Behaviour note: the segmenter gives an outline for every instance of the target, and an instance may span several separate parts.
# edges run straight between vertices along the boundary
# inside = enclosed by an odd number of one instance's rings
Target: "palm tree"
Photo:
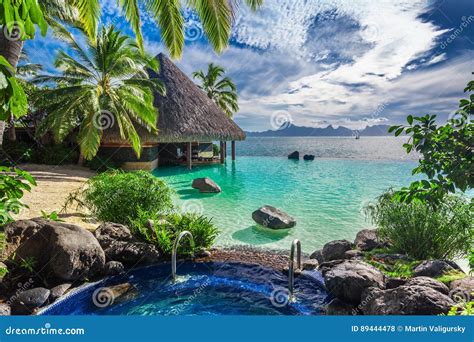
[[[224,77],[225,72],[223,68],[210,62],[206,75],[202,70],[197,71],[192,74],[194,78],[200,80],[201,84],[198,86],[207,93],[208,97],[214,101],[217,105],[220,108],[232,119],[233,114],[239,110],[237,91],[236,86],[229,77]]]
[[[92,159],[97,153],[104,129],[117,129],[122,137],[130,143],[138,157],[140,156],[141,144],[135,125],[147,128],[151,132],[156,132],[157,111],[153,105],[153,91],[165,92],[163,84],[148,77],[147,68],[158,70],[158,61],[143,54],[136,43],[131,39],[118,31],[112,26],[102,28],[94,41],[89,41],[86,48],[81,47],[68,31],[63,30],[60,35],[69,45],[68,51],[74,51],[74,56],[64,51],[60,51],[55,62],[56,67],[62,72],[58,75],[43,75],[35,78],[36,83],[48,84],[55,83],[56,87],[39,92],[33,102],[48,114],[39,128],[39,135],[51,129],[56,141],[63,141],[68,134],[77,127],[79,128],[77,137],[82,157]]]

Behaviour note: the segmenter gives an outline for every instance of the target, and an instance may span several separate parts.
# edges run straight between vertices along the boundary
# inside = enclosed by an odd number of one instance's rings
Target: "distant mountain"
[[[324,128],[307,127],[290,124],[283,124],[278,130],[269,130],[261,132],[246,132],[247,136],[252,137],[252,136],[259,137],[277,137],[300,136],[325,136],[329,137],[334,136],[352,136],[356,135],[356,131],[342,126],[335,128],[331,125]],[[364,129],[359,131],[360,136],[379,136],[392,135],[387,133],[389,126],[387,125],[376,125],[372,126],[368,126]]]

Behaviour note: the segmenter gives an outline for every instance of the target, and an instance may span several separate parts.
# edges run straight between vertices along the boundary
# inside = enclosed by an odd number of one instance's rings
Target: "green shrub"
[[[450,259],[467,256],[473,245],[473,225],[472,212],[468,201],[458,196],[445,196],[441,202],[435,207],[425,203],[416,201],[409,203],[402,203],[395,200],[391,191],[381,196],[376,203],[370,204],[365,208],[367,214],[378,227],[380,236],[391,244],[394,250],[399,253],[404,253],[415,259],[445,258]]]
[[[17,165],[15,164],[30,162],[32,159],[34,152],[34,147],[27,143],[20,141],[12,142],[7,139],[5,139],[1,148],[1,161],[2,165]]]
[[[79,205],[77,206],[87,208],[91,214],[101,221],[109,221],[128,225],[130,222],[138,217],[140,211],[157,214],[169,212],[172,208],[172,190],[161,180],[155,177],[150,173],[145,171],[127,172],[117,170],[113,170],[99,174],[89,179],[83,188],[71,194],[66,202],[65,209],[75,202]]]
[[[161,253],[168,256],[171,255],[173,243],[180,233],[185,230],[190,231],[193,236],[195,244],[193,249],[188,239],[183,239],[178,251],[179,254],[189,254],[197,251],[201,249],[207,249],[212,246],[218,234],[218,230],[213,224],[211,219],[191,213],[171,213],[164,215],[150,214],[140,210],[137,218],[131,221],[131,230],[134,235],[148,242],[153,243],[158,247]],[[153,221],[153,231],[150,230],[148,220]]]
[[[55,165],[73,164],[77,163],[79,155],[77,148],[72,147],[65,144],[55,144],[53,145],[43,146],[39,146],[35,148],[31,161],[38,164]]]

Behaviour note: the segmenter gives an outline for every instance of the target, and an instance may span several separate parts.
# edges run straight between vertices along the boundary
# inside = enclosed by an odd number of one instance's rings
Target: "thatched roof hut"
[[[155,146],[172,143],[189,143],[219,141],[223,142],[228,141],[245,140],[245,134],[239,126],[231,119],[188,77],[168,58],[161,53],[156,57],[160,63],[159,74],[150,70],[150,77],[159,79],[164,83],[166,90],[166,96],[155,93],[154,103],[159,112],[157,126],[159,133],[155,135],[142,128],[137,130],[141,138],[144,149]],[[114,147],[127,148],[128,144],[121,138],[117,127],[113,127],[104,132],[102,140],[102,149]],[[148,159],[154,156],[144,157]]]

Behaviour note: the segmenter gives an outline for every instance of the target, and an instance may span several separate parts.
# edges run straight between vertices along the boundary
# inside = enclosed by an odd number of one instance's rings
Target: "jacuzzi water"
[[[295,278],[295,297],[289,298],[287,288],[288,277],[280,271],[256,265],[231,262],[194,263],[186,262],[178,266],[178,277],[176,282],[172,282],[170,274],[171,269],[170,264],[148,267],[135,270],[125,276],[113,277],[78,290],[69,295],[42,311],[41,315],[315,315],[320,314],[322,306],[326,304],[329,298],[324,289],[323,280],[320,273],[316,271],[305,271]],[[109,286],[128,283],[135,288],[123,297],[114,298]]]

